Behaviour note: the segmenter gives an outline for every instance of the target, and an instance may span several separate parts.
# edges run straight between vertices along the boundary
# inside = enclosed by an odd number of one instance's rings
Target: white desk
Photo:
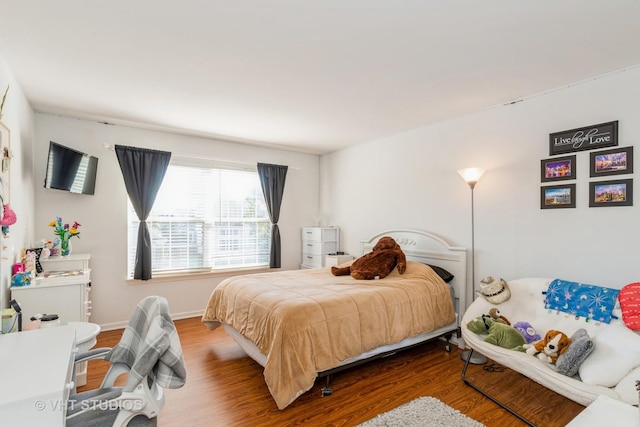
[[[13,426],[64,426],[66,414],[66,402],[70,391],[74,385],[71,379],[75,347],[75,328],[71,326],[61,326],[43,329],[0,335],[0,418],[2,425]]]
[[[600,394],[600,396],[588,406],[575,418],[566,427],[591,427],[614,426],[622,426],[629,427],[640,426],[640,412],[639,408]]]

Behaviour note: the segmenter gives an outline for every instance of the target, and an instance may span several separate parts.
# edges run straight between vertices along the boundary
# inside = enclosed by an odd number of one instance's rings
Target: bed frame
[[[332,375],[336,373],[372,360],[392,355],[398,352],[432,340],[444,337],[446,342],[445,349],[450,352],[450,344],[454,334],[458,340],[458,347],[461,343],[460,322],[467,306],[467,299],[470,295],[468,290],[466,269],[467,265],[465,248],[451,246],[444,240],[434,234],[424,231],[409,229],[393,229],[376,234],[366,241],[362,241],[362,254],[370,252],[380,238],[384,236],[390,236],[400,245],[408,260],[439,266],[445,269],[454,275],[454,279],[449,283],[452,287],[455,295],[454,305],[456,320],[450,324],[430,332],[406,339],[396,344],[383,346],[347,360],[337,367],[318,373],[318,377],[326,377],[326,384],[321,390],[321,396],[332,395],[331,383]],[[223,323],[224,328],[249,356],[262,366],[266,366],[266,356],[260,352],[256,346],[228,325]]]

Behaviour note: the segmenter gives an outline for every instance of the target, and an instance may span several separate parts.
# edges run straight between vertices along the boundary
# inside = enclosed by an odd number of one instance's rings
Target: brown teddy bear
[[[350,266],[344,267],[340,267],[332,266],[331,271],[334,276],[350,275],[355,279],[364,280],[382,279],[389,274],[397,267],[400,274],[404,273],[406,269],[406,257],[400,246],[396,242],[393,238],[386,236],[381,238],[370,252],[355,260]]]
[[[506,317],[501,315],[500,310],[494,307],[489,310],[489,314],[491,318],[495,320],[496,322],[503,323],[507,325],[511,325],[511,323]]]

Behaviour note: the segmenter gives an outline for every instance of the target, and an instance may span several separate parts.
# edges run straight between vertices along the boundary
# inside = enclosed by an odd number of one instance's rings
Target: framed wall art
[[[627,174],[633,173],[633,147],[623,147],[615,149],[601,151],[590,153],[590,177],[595,177],[612,175]]]
[[[580,151],[604,148],[618,145],[618,121],[604,123],[549,134],[549,154],[550,156],[563,154]]]
[[[541,181],[544,182],[564,180],[571,180],[576,178],[576,155],[571,156],[546,159],[541,160]]]
[[[540,198],[541,209],[576,208],[576,203],[575,199],[576,191],[576,184],[565,184],[567,185],[545,186],[541,187]]]
[[[633,206],[633,179],[624,179],[622,180],[617,180],[590,182],[589,193],[589,207],[625,206]]]

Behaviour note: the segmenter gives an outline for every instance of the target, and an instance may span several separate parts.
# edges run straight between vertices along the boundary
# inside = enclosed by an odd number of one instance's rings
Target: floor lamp
[[[474,218],[474,187],[486,170],[479,168],[465,168],[457,171],[463,179],[469,186],[471,190],[471,270],[473,299],[476,295],[475,286],[475,241]],[[461,358],[466,361],[469,358],[469,363],[481,365],[487,363],[487,358],[479,353],[474,351],[470,358],[471,351],[466,351],[461,354]]]

